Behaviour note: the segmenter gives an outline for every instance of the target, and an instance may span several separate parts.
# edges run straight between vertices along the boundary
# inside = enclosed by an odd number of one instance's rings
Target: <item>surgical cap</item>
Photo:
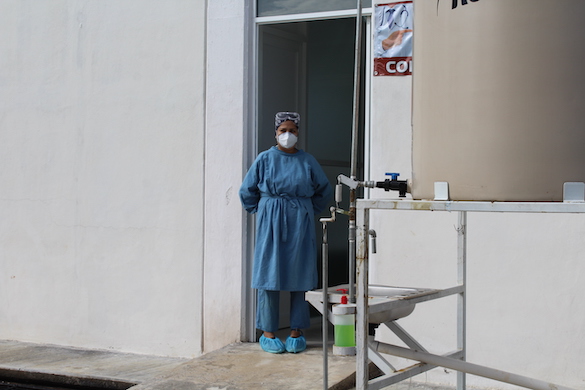
[[[295,123],[296,126],[299,127],[300,119],[300,114],[296,112],[278,112],[275,116],[275,130],[284,122],[289,120]]]

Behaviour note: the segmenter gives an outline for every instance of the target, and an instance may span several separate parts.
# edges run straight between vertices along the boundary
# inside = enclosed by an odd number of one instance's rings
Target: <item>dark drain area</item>
[[[133,383],[99,378],[85,377],[76,377],[46,373],[5,370],[0,370],[0,390],[125,390],[137,384]]]
[[[87,389],[91,389],[87,387],[74,387],[76,388],[68,387],[59,387],[44,385],[38,385],[27,383],[20,383],[8,382],[0,379],[0,390],[56,390]]]

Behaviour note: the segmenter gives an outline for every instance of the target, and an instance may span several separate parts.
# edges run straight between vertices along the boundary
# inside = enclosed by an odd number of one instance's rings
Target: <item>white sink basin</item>
[[[376,285],[369,285],[368,292],[369,298],[370,313],[368,318],[368,322],[378,324],[399,319],[407,316],[411,314],[415,308],[415,304],[405,305],[381,311],[375,311],[375,305],[410,297],[426,293],[431,290],[425,289]],[[328,288],[330,303],[341,303],[341,296],[348,294],[349,285],[345,284]]]

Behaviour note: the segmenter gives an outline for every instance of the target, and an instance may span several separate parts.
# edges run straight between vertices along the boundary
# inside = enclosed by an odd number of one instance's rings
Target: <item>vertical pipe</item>
[[[358,277],[357,322],[356,337],[357,341],[356,362],[356,390],[368,389],[368,349],[367,345],[368,329],[367,317],[368,301],[368,270],[367,247],[367,233],[369,229],[367,225],[367,210],[363,210],[360,215],[359,246],[359,251],[356,251],[356,189],[351,189],[350,194],[349,234],[350,240],[349,268],[350,284],[350,302],[356,303],[355,290],[356,270]],[[351,162],[351,178],[356,180],[357,176],[358,141],[361,68],[362,28],[362,0],[357,0],[356,9],[356,28],[354,82],[353,120]],[[358,262],[355,254],[359,254],[359,262]]]
[[[351,150],[351,178],[356,180],[357,176],[358,144],[358,140],[360,100],[361,62],[362,36],[362,0],[357,0],[356,9],[356,36],[355,47],[354,70],[354,86],[353,109],[352,143]],[[355,242],[355,234],[356,230],[355,219],[356,193],[356,189],[350,189],[349,225],[349,299],[351,303],[355,303],[355,259],[356,255]]]
[[[357,0],[356,9],[356,34],[355,47],[354,70],[354,86],[353,109],[352,145],[351,166],[351,178],[355,180],[357,176],[358,139],[360,100],[361,72],[361,62],[362,40],[362,0]]]
[[[467,281],[466,262],[467,236],[466,232],[467,226],[467,212],[462,210],[459,214],[459,219],[457,231],[458,235],[458,284],[463,286],[463,290],[457,297],[457,348],[462,351],[461,360],[466,361],[466,287]],[[457,390],[465,390],[466,386],[466,374],[463,372],[457,372]]]
[[[350,205],[349,223],[348,234],[348,241],[349,263],[348,267],[349,279],[349,303],[356,303],[356,295],[355,286],[356,280],[355,276],[356,258],[356,231],[355,210],[355,190],[350,190],[350,196],[354,201]]]
[[[323,304],[322,328],[323,356],[323,389],[328,390],[328,312],[329,314],[328,305],[328,244],[327,223],[322,221],[323,231],[322,256],[322,282],[323,298],[322,296]]]

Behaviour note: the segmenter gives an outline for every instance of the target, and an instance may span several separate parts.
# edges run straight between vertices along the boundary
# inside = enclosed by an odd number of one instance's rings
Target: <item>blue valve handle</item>
[[[399,197],[404,198],[408,189],[407,182],[403,180],[404,181],[397,180],[400,173],[386,173],[387,176],[391,176],[391,180],[387,178],[384,182],[376,182],[376,188],[383,188],[386,192],[391,190],[395,191],[399,191]]]

